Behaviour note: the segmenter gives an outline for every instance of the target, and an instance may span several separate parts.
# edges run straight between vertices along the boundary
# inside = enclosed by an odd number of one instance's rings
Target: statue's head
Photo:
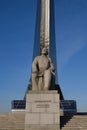
[[[42,54],[47,55],[48,55],[48,50],[45,46],[42,50]]]

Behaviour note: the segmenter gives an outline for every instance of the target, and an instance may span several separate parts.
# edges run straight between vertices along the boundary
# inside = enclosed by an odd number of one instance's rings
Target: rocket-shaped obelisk
[[[54,0],[37,0],[37,7],[36,22],[35,34],[34,45],[33,55],[33,59],[38,55],[40,55],[43,47],[47,47],[48,49],[48,53],[52,60],[54,64],[55,67],[56,81],[57,84],[57,64],[56,49],[55,34],[55,25],[54,10]]]

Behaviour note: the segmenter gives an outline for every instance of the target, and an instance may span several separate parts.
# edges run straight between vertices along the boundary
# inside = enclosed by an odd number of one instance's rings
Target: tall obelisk
[[[47,47],[48,49],[49,56],[50,56],[53,62],[55,67],[56,83],[57,85],[57,64],[56,49],[55,34],[55,26],[54,11],[54,0],[38,0],[37,3],[37,8],[36,21],[35,36],[34,46],[33,55],[33,59],[38,55],[40,55],[43,47]]]
[[[60,97],[58,93],[58,91],[54,90],[53,91],[47,90],[44,91],[40,90],[31,90],[33,91],[28,91],[26,95],[26,103],[25,120],[25,130],[60,130]],[[56,58],[56,51],[55,34],[55,29],[54,24],[55,26],[54,19],[54,0],[37,0],[37,7],[36,24],[35,36],[34,51],[33,58],[37,57],[35,56],[41,55],[41,52],[44,47],[47,47],[48,49],[48,54],[51,58],[53,62],[55,67],[56,76],[56,83],[57,81],[57,75]],[[32,62],[37,64],[36,65],[37,66],[32,66],[34,67],[34,69],[37,67],[39,71],[39,66],[36,62]],[[36,76],[34,75],[37,71],[36,69],[34,72],[33,70],[33,76]],[[40,80],[42,81],[42,79],[40,76]]]

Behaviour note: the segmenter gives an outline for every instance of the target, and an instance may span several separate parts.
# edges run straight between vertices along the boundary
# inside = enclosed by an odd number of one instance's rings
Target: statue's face
[[[47,48],[43,48],[42,50],[42,54],[43,54],[47,55],[48,53]]]

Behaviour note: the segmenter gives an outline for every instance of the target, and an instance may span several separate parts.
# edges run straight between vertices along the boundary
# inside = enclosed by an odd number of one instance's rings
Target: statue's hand
[[[50,67],[50,71],[54,76],[55,74],[54,70]]]
[[[55,72],[53,71],[50,72],[55,76]]]

